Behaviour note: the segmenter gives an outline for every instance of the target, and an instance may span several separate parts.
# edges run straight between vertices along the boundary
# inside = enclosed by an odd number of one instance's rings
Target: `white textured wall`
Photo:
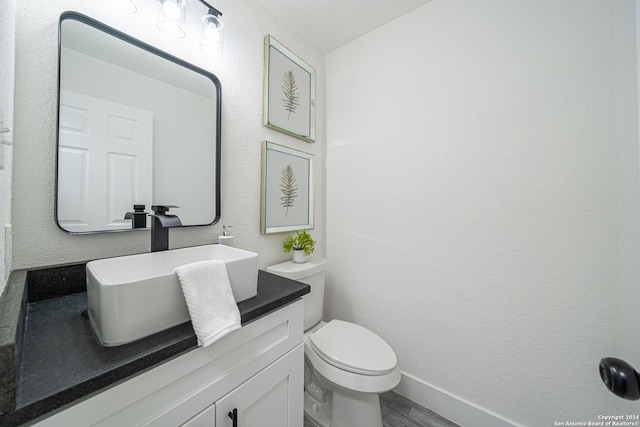
[[[13,131],[15,61],[15,42],[16,0],[6,0],[0,8],[0,127],[7,127]],[[5,252],[6,246],[4,226],[11,223],[11,203],[12,163],[12,150],[10,146],[0,144],[0,150],[4,151],[0,156],[4,155],[4,169],[0,170],[0,296],[5,286],[5,280],[8,276],[11,268],[11,252],[9,243],[9,250]],[[13,132],[6,134],[0,134],[0,139],[13,140]]]
[[[265,139],[316,155],[316,227],[312,234],[319,240],[318,252],[324,255],[324,113],[324,74],[323,57],[253,0],[238,1],[226,0],[215,1],[215,6],[223,12],[226,29],[224,55],[221,60],[208,60],[198,52],[199,28],[197,22],[190,22],[192,32],[183,40],[166,40],[155,28],[156,12],[150,11],[157,3],[153,0],[135,0],[139,10],[135,15],[122,15],[110,10],[103,1],[63,0],[37,0],[19,3],[17,25],[16,121],[14,183],[14,269],[58,264],[149,251],[150,239],[148,232],[120,233],[83,236],[71,236],[59,230],[54,219],[54,189],[56,134],[57,23],[60,13],[66,10],[79,11],[212,72],[221,80],[223,93],[222,218],[217,226],[170,230],[170,241],[172,248],[215,242],[224,224],[233,225],[236,246],[260,252],[260,267],[288,259],[281,251],[282,234],[266,236],[259,235],[261,142]],[[310,144],[262,127],[263,39],[268,32],[317,69],[318,89],[318,143]],[[205,13],[196,1],[189,3],[190,10]],[[190,18],[196,21],[200,18],[194,14]]]
[[[619,350],[618,294],[619,270],[619,231],[614,2],[598,0],[540,0],[536,1],[488,0],[437,0],[327,55],[327,256],[329,263],[326,315],[362,323],[386,339],[396,351],[403,371],[464,401],[518,424],[534,427],[553,425],[554,421],[596,421],[599,414],[638,413],[639,409],[607,392],[598,377],[598,360]]]

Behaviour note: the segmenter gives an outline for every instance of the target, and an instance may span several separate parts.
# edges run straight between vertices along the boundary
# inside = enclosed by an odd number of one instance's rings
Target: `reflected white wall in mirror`
[[[145,204],[148,212],[152,204],[178,205],[180,209],[172,209],[186,226],[213,224],[219,219],[220,85],[218,79],[209,73],[154,49],[79,14],[66,12],[60,19],[60,93],[58,141],[57,222],[64,230],[75,233],[130,230],[132,222],[123,218],[137,204]]]

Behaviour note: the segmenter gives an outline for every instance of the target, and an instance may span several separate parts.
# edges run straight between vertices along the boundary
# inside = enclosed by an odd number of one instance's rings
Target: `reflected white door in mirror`
[[[58,190],[58,219],[61,226],[71,232],[91,232],[127,228],[131,228],[131,220],[122,215],[136,205],[150,205],[152,201],[152,172],[153,112],[65,90],[60,91],[60,103]]]

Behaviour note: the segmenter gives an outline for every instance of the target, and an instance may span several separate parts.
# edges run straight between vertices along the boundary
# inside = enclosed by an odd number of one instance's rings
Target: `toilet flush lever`
[[[232,420],[232,426],[234,427],[238,427],[238,421],[237,408],[234,408],[232,412],[231,410],[228,414],[229,418],[233,419]]]

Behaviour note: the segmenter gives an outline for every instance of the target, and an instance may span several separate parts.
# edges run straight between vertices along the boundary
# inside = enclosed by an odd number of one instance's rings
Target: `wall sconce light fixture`
[[[204,0],[198,0],[207,7],[207,12],[201,17],[201,25],[200,50],[203,54],[210,55],[222,55],[224,34],[224,25],[221,19],[222,13]],[[185,37],[185,28],[187,0],[157,0],[160,6],[160,15],[156,23],[157,28],[166,35],[173,38],[180,39]],[[136,12],[137,8],[133,0],[105,0],[111,7],[123,13],[132,14]]]
[[[203,54],[209,55],[217,53],[222,56],[224,32],[224,25],[221,19],[222,13],[218,10],[204,1],[204,0],[199,1],[209,8],[208,9],[207,13],[201,18],[202,26],[200,50]]]
[[[179,39],[185,37],[184,25],[186,14],[186,0],[159,0],[161,8],[160,16],[156,24],[159,30],[166,35],[173,38]]]

